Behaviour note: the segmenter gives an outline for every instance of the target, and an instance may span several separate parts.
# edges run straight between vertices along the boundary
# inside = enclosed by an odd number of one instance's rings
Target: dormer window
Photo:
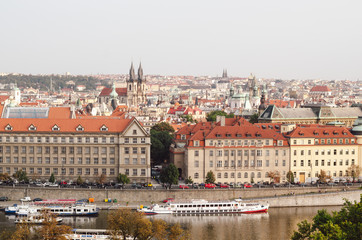
[[[304,132],[300,131],[299,134],[299,135],[304,136]]]
[[[314,131],[313,133],[314,135],[318,135],[320,134],[316,131]]]
[[[324,135],[328,135],[330,134],[326,131],[324,131],[323,133]]]
[[[56,125],[55,124],[52,128],[52,131],[60,131],[60,128]]]
[[[240,133],[236,134],[236,137],[242,137],[242,134],[238,134]]]
[[[76,131],[84,131],[84,128],[80,125],[78,125],[76,129]]]
[[[261,135],[258,131],[255,135],[257,136],[255,137],[261,137]]]
[[[199,141],[194,141],[194,146],[199,146]]]
[[[246,133],[246,137],[251,137],[251,134],[250,133]]]
[[[226,136],[227,137],[231,137],[231,134],[227,133]]]
[[[32,124],[31,124],[28,129],[30,131],[36,131],[37,128]]]
[[[186,135],[182,134],[181,136],[181,140],[186,140]]]
[[[221,137],[221,134],[216,134],[216,137]]]
[[[107,128],[104,124],[100,129],[100,131],[108,131],[108,126]]]
[[[12,131],[13,129],[13,128],[9,123],[5,128],[6,131]]]

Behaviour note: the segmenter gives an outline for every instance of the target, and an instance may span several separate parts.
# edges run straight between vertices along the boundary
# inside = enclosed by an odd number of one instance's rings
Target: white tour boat
[[[49,212],[59,216],[94,216],[98,215],[99,211],[99,207],[98,209],[95,204],[75,204],[73,205],[63,205],[45,206],[41,206],[29,205],[26,207],[20,208],[16,211],[16,215],[23,216],[27,216],[33,214],[39,214],[43,211],[49,211]]]
[[[148,215],[161,214],[217,214],[226,213],[241,214],[260,213],[264,213],[268,211],[269,205],[267,204],[253,203],[243,202],[239,199],[235,199],[234,201],[216,201],[196,200],[192,200],[188,202],[169,202],[164,205],[154,204],[147,208],[142,206],[138,209],[138,211]]]
[[[109,240],[113,239],[112,235],[110,235],[109,231],[105,229],[73,229],[73,233],[71,234],[66,234],[64,235],[66,239],[73,240]],[[133,238],[131,237],[127,237],[126,240],[133,240]],[[122,236],[118,236],[117,239],[123,239],[123,237]]]

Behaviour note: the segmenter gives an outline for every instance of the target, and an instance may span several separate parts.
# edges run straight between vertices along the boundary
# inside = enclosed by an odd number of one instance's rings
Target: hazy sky
[[[62,73],[69,72],[73,74],[127,73],[132,60],[137,66],[141,60],[145,74],[178,75],[221,75],[223,68],[227,68],[229,75],[236,76],[248,76],[251,71],[258,77],[308,79],[313,78],[362,80],[362,1],[320,0],[237,0],[233,1],[223,0],[100,0],[0,0],[0,72],[41,73]]]

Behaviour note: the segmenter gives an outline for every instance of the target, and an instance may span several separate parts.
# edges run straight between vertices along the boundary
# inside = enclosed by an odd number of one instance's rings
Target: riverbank
[[[311,188],[303,187],[295,188],[257,189],[216,189],[212,190],[208,189],[174,190],[121,190],[113,189],[109,190],[105,189],[61,189],[39,188],[12,188],[0,188],[0,195],[5,196],[14,201],[4,202],[0,202],[0,207],[4,207],[21,202],[15,200],[29,195],[32,199],[36,198],[49,199],[74,199],[95,198],[96,204],[102,209],[115,209],[122,207],[136,208],[142,205],[149,205],[153,203],[159,203],[163,200],[170,197],[179,200],[201,199],[212,200],[220,200],[241,198],[245,201],[267,202],[272,207],[318,206],[334,206],[343,205],[344,199],[351,201],[359,201],[362,190],[357,187],[353,188],[337,187]],[[111,203],[104,202],[105,199],[113,199]],[[116,203],[113,202],[116,198]]]

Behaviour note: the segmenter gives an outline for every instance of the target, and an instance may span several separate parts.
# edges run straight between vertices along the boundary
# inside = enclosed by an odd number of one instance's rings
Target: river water
[[[207,239],[208,240],[215,240],[266,239],[273,239],[278,240],[289,239],[293,231],[297,229],[297,223],[305,219],[311,220],[318,210],[323,209],[320,207],[297,207],[293,208],[273,208],[269,209],[269,213],[242,215],[210,215],[184,216],[160,215],[150,216],[151,219],[162,219],[169,223],[179,223],[184,227],[190,230],[192,239],[199,240]],[[63,222],[75,228],[107,229],[107,219],[108,211],[102,210],[98,217],[65,217]],[[16,216],[5,216],[4,212],[0,212],[0,231],[7,229],[15,229],[14,220]],[[325,207],[328,212],[337,211],[342,207]]]

